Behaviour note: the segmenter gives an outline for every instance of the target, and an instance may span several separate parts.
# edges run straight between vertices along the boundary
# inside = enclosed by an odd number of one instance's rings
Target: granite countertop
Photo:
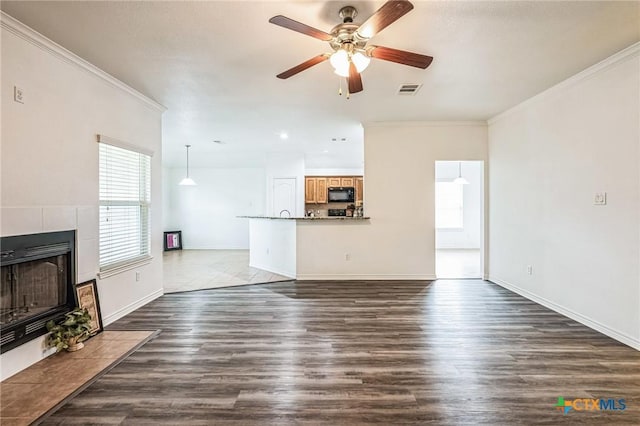
[[[237,216],[240,218],[258,219],[281,220],[290,220],[313,221],[340,220],[345,221],[349,221],[368,220],[371,218],[367,216],[361,217],[355,217],[335,216],[327,217],[329,216],[315,217],[285,217],[263,216]]]

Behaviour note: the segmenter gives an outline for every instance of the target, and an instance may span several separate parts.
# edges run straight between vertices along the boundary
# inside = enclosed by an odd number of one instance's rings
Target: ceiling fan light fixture
[[[370,58],[364,54],[360,52],[356,52],[356,53],[352,55],[351,60],[354,64],[358,73],[362,73],[368,66],[370,62]]]
[[[371,58],[387,61],[409,66],[425,69],[431,64],[433,57],[382,46],[368,45],[368,40],[412,10],[414,6],[409,0],[387,0],[374,14],[370,16],[360,25],[354,23],[354,18],[357,14],[356,8],[352,6],[344,6],[339,12],[342,22],[333,28],[330,33],[315,28],[281,15],[273,16],[268,22],[282,27],[329,43],[334,53],[320,54],[277,75],[281,79],[287,79],[320,63],[329,60],[336,74],[346,78],[349,90],[347,97],[351,94],[361,92],[363,88],[361,74],[369,65]],[[340,86],[338,94],[343,94]]]
[[[334,72],[336,74],[339,76],[344,77],[348,77],[349,75],[348,67],[345,69],[335,69]]]
[[[347,52],[343,49],[339,49],[331,55],[330,60],[331,65],[335,70],[336,74],[345,77],[349,75],[349,56]]]

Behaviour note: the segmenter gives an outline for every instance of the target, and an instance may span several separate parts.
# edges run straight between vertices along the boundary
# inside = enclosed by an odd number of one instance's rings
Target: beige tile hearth
[[[28,425],[35,421],[70,396],[79,389],[83,388],[105,370],[114,366],[134,350],[153,336],[154,331],[105,331],[86,342],[83,350],[71,353],[63,352],[47,358],[7,379],[0,384],[0,425]]]
[[[163,261],[164,275],[164,293],[169,293],[207,289],[289,280],[291,278],[255,268],[249,266],[249,250],[181,250],[179,251],[172,251],[164,253]]]

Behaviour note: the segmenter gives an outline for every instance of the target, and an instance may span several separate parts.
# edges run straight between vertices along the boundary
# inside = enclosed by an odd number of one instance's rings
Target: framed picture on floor
[[[182,242],[181,231],[169,231],[164,233],[164,251],[178,250],[182,250]]]
[[[76,286],[76,294],[79,308],[86,308],[91,318],[91,334],[95,334],[99,333],[103,330],[97,289],[96,280],[94,279],[80,284]]]

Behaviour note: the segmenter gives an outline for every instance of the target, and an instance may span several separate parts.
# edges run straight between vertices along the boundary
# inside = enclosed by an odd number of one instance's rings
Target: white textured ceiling
[[[362,161],[362,122],[424,120],[485,120],[640,40],[640,2],[602,2],[414,1],[415,9],[372,39],[372,43],[430,55],[436,58],[427,71],[375,60],[363,74],[364,91],[347,100],[337,95],[339,80],[326,62],[284,81],[274,75],[329,49],[326,43],[267,23],[270,17],[280,14],[327,31],[340,22],[336,12],[347,3],[356,6],[360,13],[355,22],[361,22],[385,2],[342,1],[336,2],[296,1],[179,1],[110,2],[84,1],[2,1],[2,10],[169,108],[163,119],[163,154],[167,166],[183,166],[185,143],[191,143],[193,166],[247,166],[260,164],[267,152],[291,151],[304,153],[308,167],[359,167]],[[424,85],[415,97],[394,94],[402,83],[420,83]],[[277,133],[286,130],[291,138],[282,142]],[[331,142],[332,137],[346,137],[348,142]],[[224,145],[212,144],[212,140],[224,140]]]

